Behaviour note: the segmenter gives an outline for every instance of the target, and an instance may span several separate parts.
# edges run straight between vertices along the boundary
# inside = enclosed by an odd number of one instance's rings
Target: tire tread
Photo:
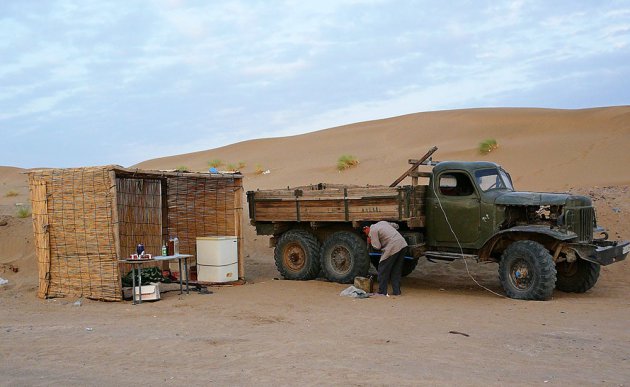
[[[320,253],[320,260],[322,269],[327,279],[333,282],[344,283],[349,283],[353,282],[356,276],[367,276],[370,265],[370,261],[367,249],[366,242],[357,234],[350,231],[338,231],[329,236],[323,243]],[[327,262],[327,253],[334,245],[342,242],[354,255],[352,260],[353,266],[346,275],[340,276],[332,271]]]
[[[281,235],[274,251],[274,258],[277,269],[284,278],[292,280],[311,280],[317,278],[320,271],[320,264],[319,260],[320,252],[320,247],[319,243],[314,235],[306,230],[298,229],[291,229]],[[290,271],[284,266],[282,250],[284,244],[296,240],[304,246],[306,256],[305,269],[298,273]]]
[[[552,257],[549,252],[544,246],[537,242],[528,240],[521,240],[513,243],[504,251],[499,266],[499,275],[501,283],[507,295],[511,298],[529,300],[546,300],[550,298],[556,285],[556,268]],[[509,278],[509,263],[513,258],[526,256],[533,260],[534,270],[540,273],[539,278],[535,279],[534,287],[525,291],[520,291],[512,287]]]

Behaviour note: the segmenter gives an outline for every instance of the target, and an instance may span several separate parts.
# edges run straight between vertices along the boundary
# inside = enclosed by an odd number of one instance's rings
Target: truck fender
[[[479,252],[479,258],[481,261],[494,260],[490,257],[500,241],[507,239],[511,241],[522,240],[528,239],[538,241],[546,245],[544,242],[551,240],[559,242],[564,242],[576,238],[577,234],[570,232],[564,232],[557,230],[551,229],[546,226],[524,225],[526,226],[518,226],[503,230],[495,234],[485,242]],[[552,249],[556,249],[554,245]]]

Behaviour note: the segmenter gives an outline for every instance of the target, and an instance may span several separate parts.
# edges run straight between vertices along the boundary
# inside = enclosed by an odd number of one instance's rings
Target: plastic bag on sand
[[[340,296],[345,296],[355,298],[368,298],[369,296],[364,290],[357,288],[354,286],[349,286],[349,287],[343,290],[340,294]]]
[[[8,283],[9,281],[5,279],[1,278],[0,279],[0,285],[4,285]]]

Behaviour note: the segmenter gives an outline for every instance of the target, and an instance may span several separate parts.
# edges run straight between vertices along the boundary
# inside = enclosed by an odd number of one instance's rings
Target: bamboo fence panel
[[[73,296],[104,300],[120,300],[122,296],[114,238],[111,225],[113,211],[110,190],[112,183],[107,167],[89,168],[57,169],[36,171],[29,174],[31,186],[44,182],[46,186],[50,266],[47,273],[40,273],[49,279],[48,288],[40,288],[41,297]],[[45,251],[38,249],[38,261],[42,262],[41,268],[45,271]]]
[[[126,257],[136,252],[137,244],[144,244],[145,252],[155,256],[160,255],[163,242],[162,237],[162,202],[161,181],[157,179],[135,178],[116,178],[116,186],[120,249],[121,257]],[[131,265],[121,265],[123,274],[131,270]],[[157,263],[146,263],[144,267],[161,266]]]
[[[180,253],[196,255],[196,238],[206,236],[238,236],[234,218],[238,214],[235,192],[242,192],[241,179],[231,178],[223,178],[219,179],[178,176],[167,178],[168,228],[168,236],[173,237],[178,237],[180,246]]]
[[[238,280],[244,280],[245,277],[243,251],[243,237],[242,228],[243,206],[243,193],[244,191],[242,185],[238,185],[234,187],[234,222],[235,234],[237,237],[237,248],[238,270]]]
[[[38,181],[30,184],[30,188],[32,207],[32,214],[35,246],[36,250],[36,255],[38,262],[38,274],[39,284],[38,297],[45,298],[48,293],[50,278],[50,269],[51,265],[50,256],[50,245],[48,229],[48,215],[47,208],[46,185],[45,181]]]

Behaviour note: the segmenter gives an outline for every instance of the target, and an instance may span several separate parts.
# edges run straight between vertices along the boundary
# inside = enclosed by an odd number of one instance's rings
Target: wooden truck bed
[[[386,220],[390,221],[407,222],[410,227],[424,227],[424,201],[426,186],[422,185],[398,187],[374,186],[351,186],[320,183],[316,185],[270,190],[249,191],[247,195],[250,217],[252,224],[259,222],[353,222]]]

